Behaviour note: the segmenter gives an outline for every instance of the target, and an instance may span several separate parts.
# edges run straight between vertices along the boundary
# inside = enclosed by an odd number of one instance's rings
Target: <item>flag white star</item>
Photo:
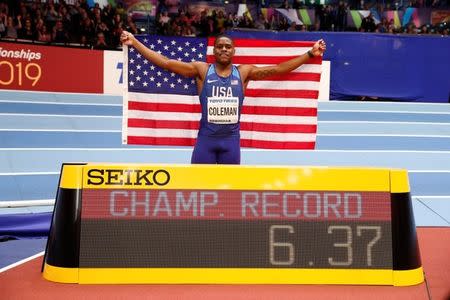
[[[159,82],[158,81],[156,85],[158,86],[156,87],[161,87],[161,83]]]
[[[162,40],[160,39],[158,39],[157,42],[158,44],[162,44]]]
[[[148,83],[147,82],[143,82],[143,86],[146,87],[148,86]]]
[[[175,39],[174,41],[173,39],[171,42],[172,45],[175,45],[176,43]]]
[[[136,78],[137,81],[140,81],[141,79],[140,75],[139,77],[138,75]]]

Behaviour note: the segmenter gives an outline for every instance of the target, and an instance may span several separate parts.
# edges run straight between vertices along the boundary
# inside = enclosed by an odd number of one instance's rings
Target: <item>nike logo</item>
[[[211,83],[219,81],[217,80],[209,80],[208,78],[207,83]]]

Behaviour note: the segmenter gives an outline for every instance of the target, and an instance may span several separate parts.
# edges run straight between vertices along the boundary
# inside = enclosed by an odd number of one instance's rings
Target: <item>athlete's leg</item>
[[[221,149],[219,153],[218,154],[217,163],[220,164],[240,164],[240,137],[238,136],[233,136],[231,137],[223,138],[221,141],[220,146],[221,144]]]
[[[192,155],[191,159],[191,163],[194,164],[215,164],[217,163],[216,152],[214,151],[215,145],[213,145],[213,140],[210,138],[203,136],[198,136],[197,139]]]

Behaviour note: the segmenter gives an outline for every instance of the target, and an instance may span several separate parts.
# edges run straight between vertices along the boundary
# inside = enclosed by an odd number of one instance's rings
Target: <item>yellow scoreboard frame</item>
[[[89,164],[64,164],[62,168],[52,221],[42,269],[44,278],[54,282],[100,284],[133,283],[202,284],[347,284],[404,286],[418,284],[424,281],[413,215],[407,171],[399,169],[261,166],[195,165]],[[119,236],[125,237],[130,234],[121,225],[136,221],[142,226],[159,226],[170,231],[172,223],[181,222],[172,231],[188,237],[191,233],[190,225],[205,222],[210,227],[219,226],[220,231],[205,232],[205,236],[218,236],[229,227],[220,227],[225,217],[238,224],[237,231],[245,231],[247,226],[265,226],[272,222],[283,224],[269,227],[271,243],[267,252],[267,265],[259,257],[254,265],[246,263],[245,258],[215,259],[211,253],[212,264],[187,258],[180,263],[172,263],[169,257],[160,257],[167,262],[159,264],[158,258],[140,263],[141,257],[134,255],[133,259],[121,261],[121,252],[114,253],[104,261],[101,249],[115,248],[102,238],[110,230],[120,231]],[[330,235],[333,231],[351,234],[354,229],[375,232],[381,237],[380,228],[389,234],[380,252],[388,252],[387,261],[380,261],[381,268],[373,267],[373,262],[379,255],[366,245],[367,255],[362,262],[353,265],[348,258],[343,264],[332,256],[345,250],[357,259],[358,252],[341,241],[333,242],[330,251],[316,257],[311,253],[305,263],[294,263],[294,243],[272,241],[274,232],[292,233],[302,227],[315,228],[318,223],[326,223]],[[148,193],[161,192],[168,206],[167,195],[181,195],[185,192],[215,195],[214,210],[205,211],[204,207],[198,210],[174,214],[166,208],[139,215],[126,208],[114,212],[108,205],[113,202],[111,194]],[[283,206],[284,214],[277,211],[282,200],[286,205],[288,197],[306,197],[310,195],[339,197],[339,201],[328,205],[335,216],[318,213],[310,220],[305,210],[304,216],[300,216],[300,209],[287,211]],[[359,198],[358,215],[362,220],[343,220],[336,203],[341,204],[340,195]],[[260,192],[264,194],[264,209],[257,212],[253,206],[257,200],[248,205],[248,216],[242,207],[235,208],[244,202],[240,196],[245,194],[257,198]],[[237,239],[235,247],[245,244],[248,237],[254,235],[259,239],[258,232],[252,229],[241,240]],[[205,238],[201,235],[193,246],[199,252],[208,247],[197,243]],[[219,206],[217,199],[224,195],[238,195],[237,199],[226,198]],[[327,243],[327,234],[317,238],[320,247]],[[278,249],[289,253],[282,258],[274,257]],[[150,242],[141,246],[127,246],[128,251],[138,247],[154,247]],[[169,248],[152,249],[157,252],[171,252]],[[306,243],[301,244],[314,243],[315,237],[312,233]],[[287,195],[277,204],[274,199],[279,195]],[[369,240],[370,248],[379,240],[374,239]],[[174,254],[176,259],[186,253],[182,251]],[[94,232],[106,222],[104,231]],[[357,213],[346,213],[351,218],[356,218]],[[317,263],[314,259],[323,261],[319,268]],[[191,207],[196,198],[189,198]],[[146,233],[141,233],[143,240],[147,239]],[[170,239],[173,235],[169,234],[163,239]],[[127,218],[127,223],[122,222],[121,218]],[[253,249],[241,249],[250,253]],[[383,223],[379,227],[370,225]]]

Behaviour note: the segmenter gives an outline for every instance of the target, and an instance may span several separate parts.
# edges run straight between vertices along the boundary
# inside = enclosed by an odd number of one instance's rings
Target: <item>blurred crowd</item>
[[[120,45],[120,35],[122,31],[126,30],[135,34],[140,32],[135,22],[118,0],[116,7],[109,4],[102,7],[97,3],[93,7],[89,7],[87,0],[51,0],[43,1],[39,0],[29,1],[0,0],[0,38],[14,40],[18,39],[35,41],[43,43],[62,44],[73,44],[96,49],[117,49]],[[347,31],[356,29],[348,27],[347,20],[347,14],[350,9],[369,10],[369,4],[377,5],[376,9],[381,13],[386,10],[399,8],[398,1],[392,8],[390,2],[336,1],[328,5],[316,5],[307,7],[302,0],[279,1],[275,6],[266,0],[253,1],[260,8],[267,7],[288,8],[314,8],[316,22],[308,26],[291,22],[277,14],[268,19],[262,12],[258,17],[253,18],[248,14],[226,13],[224,8],[205,10],[193,14],[186,6],[180,5],[180,0],[159,0],[156,18],[152,22],[152,31],[164,35],[195,36],[207,36],[216,35],[228,30],[238,28],[247,28],[263,30],[292,31]],[[370,15],[363,19],[359,31],[366,32],[422,34],[435,33],[445,35],[449,35],[449,25],[439,26],[424,25],[417,29],[413,23],[403,27],[397,27],[392,20],[383,19],[377,25],[373,16]],[[418,7],[448,7],[448,0],[412,0],[405,6]]]
[[[314,9],[315,23],[310,25],[298,24],[288,21],[288,19],[277,14],[270,17],[261,13],[255,18],[245,13],[239,17],[237,12],[227,13],[222,9],[208,11],[204,10],[198,13],[189,13],[188,7],[179,7],[175,14],[170,6],[179,5],[179,0],[164,0],[160,7],[156,20],[157,33],[165,35],[200,36],[207,36],[219,34],[231,29],[239,28],[264,30],[287,31],[356,31],[356,28],[349,26],[347,18],[350,9],[368,11],[374,8],[381,16],[385,10],[396,10],[407,7],[450,8],[449,0],[413,0],[404,5],[402,1],[391,5],[391,2],[365,1],[330,1],[330,4],[325,5],[311,4],[307,5],[301,0],[285,0],[275,6],[272,1],[256,1],[261,9],[269,7],[288,9],[299,9],[303,8]],[[404,27],[395,25],[394,20],[389,20],[382,18],[378,23],[372,14],[362,19],[361,26],[358,30],[362,32],[393,33],[424,34],[429,34],[433,33],[445,35],[449,34],[449,24],[434,26],[427,24],[417,28],[413,22]]]
[[[119,3],[115,8],[109,4],[102,8],[97,4],[93,7],[89,7],[86,0],[82,0],[72,1],[73,4],[68,4],[64,1],[55,2],[51,0],[43,3],[39,0],[31,1],[10,1],[0,0],[0,37],[7,39],[16,39],[31,40],[45,43],[64,44],[75,44],[96,49],[110,49],[117,48],[120,44],[120,35],[124,29],[133,33],[137,33],[136,25],[133,21],[131,17],[127,16],[125,9]]]

